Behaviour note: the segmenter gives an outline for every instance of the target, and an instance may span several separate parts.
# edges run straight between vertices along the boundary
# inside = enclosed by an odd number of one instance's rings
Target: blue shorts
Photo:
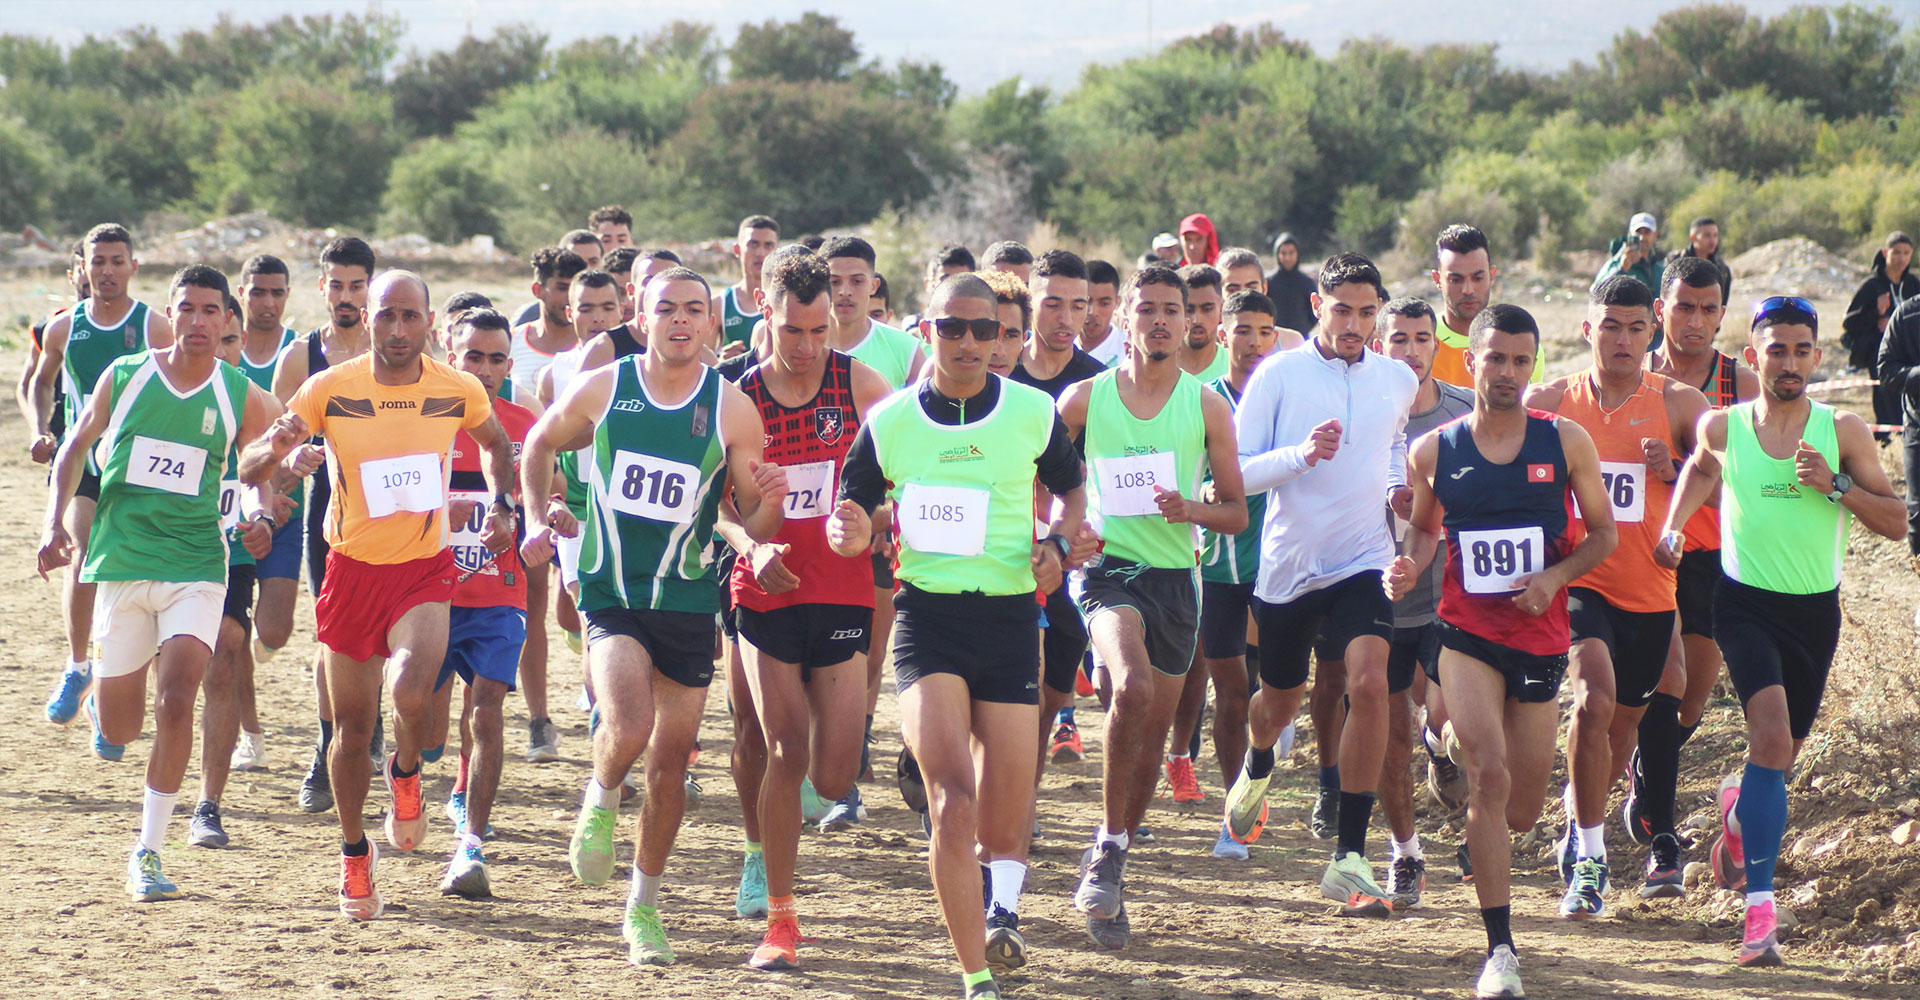
[[[447,650],[435,687],[438,691],[455,673],[471,685],[476,675],[505,684],[512,691],[516,686],[518,661],[527,634],[527,612],[506,606],[471,608],[451,607]]]
[[[305,527],[304,519],[291,518],[274,531],[271,549],[267,556],[256,561],[256,575],[258,580],[275,579],[297,580],[299,576]]]

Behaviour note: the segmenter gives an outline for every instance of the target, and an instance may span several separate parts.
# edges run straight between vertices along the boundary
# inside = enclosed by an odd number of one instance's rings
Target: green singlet
[[[920,348],[921,342],[914,336],[901,329],[873,321],[867,336],[860,343],[846,353],[879,372],[894,390],[903,388],[911,371],[914,353]]]
[[[1160,412],[1146,421],[1133,416],[1120,397],[1118,368],[1093,378],[1084,434],[1084,451],[1089,468],[1088,517],[1105,540],[1104,554],[1158,568],[1190,568],[1196,565],[1197,536],[1194,525],[1167,523],[1154,503],[1155,487],[1177,490],[1189,499],[1196,498],[1207,456],[1201,382],[1183,371]]]
[[[1829,592],[1839,586],[1852,516],[1843,506],[1798,483],[1794,458],[1777,459],[1764,452],[1754,426],[1758,406],[1752,400],[1728,408],[1726,457],[1723,464],[1720,512],[1723,569],[1727,576],[1742,584],[1779,593],[1804,595]],[[1814,401],[1801,438],[1822,454],[1831,468],[1839,469],[1839,452],[1832,407]]]
[[[723,294],[721,314],[722,330],[721,346],[735,342],[751,345],[751,336],[754,325],[763,317],[759,311],[748,312],[738,303],[743,290],[741,285],[730,286]]]
[[[1203,530],[1204,547],[1201,562],[1201,577],[1204,582],[1251,584],[1257,581],[1260,541],[1260,527],[1264,522],[1265,493],[1250,493],[1245,498],[1249,516],[1249,528],[1234,536],[1223,536],[1209,530]],[[1240,396],[1224,376],[1208,384],[1238,409]]]
[[[77,426],[79,416],[104,371],[118,359],[147,349],[146,332],[150,307],[135,300],[121,323],[104,328],[92,319],[94,299],[86,299],[70,312],[70,329],[62,363],[66,411],[65,427]],[[97,474],[100,468],[90,457],[87,469]]]

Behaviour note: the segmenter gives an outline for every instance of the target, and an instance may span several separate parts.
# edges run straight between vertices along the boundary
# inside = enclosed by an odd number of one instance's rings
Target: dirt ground
[[[919,824],[886,779],[900,738],[891,687],[881,699],[870,819],[853,833],[804,835],[798,890],[808,944],[801,972],[767,976],[742,967],[763,926],[731,915],[740,857],[735,796],[725,769],[730,739],[722,689],[708,699],[697,776],[707,794],[689,815],[667,874],[663,908],[679,965],[640,972],[627,964],[617,929],[627,867],[603,888],[580,887],[569,876],[564,852],[585,771],[585,716],[573,707],[573,671],[555,630],[554,714],[565,735],[561,763],[524,764],[525,705],[509,702],[509,752],[489,855],[497,899],[470,903],[435,891],[452,839],[440,812],[454,768],[445,760],[425,772],[432,827],[424,851],[384,856],[380,879],[389,912],[370,924],[338,915],[336,819],[299,812],[294,799],[313,738],[310,603],[302,597],[294,643],[258,673],[259,706],[271,753],[270,771],[234,776],[224,809],[233,847],[211,852],[184,846],[199,764],[193,764],[165,858],[187,898],[170,904],[129,904],[121,887],[150,737],[134,744],[121,764],[94,759],[85,722],[62,729],[46,724],[41,706],[64,654],[58,587],[39,581],[31,565],[45,504],[44,471],[27,460],[25,427],[10,413],[0,420],[0,597],[15,624],[0,630],[0,841],[11,891],[0,895],[0,956],[11,982],[42,997],[198,996],[301,997],[933,997],[958,996],[958,976],[929,885]],[[1730,963],[1739,931],[1734,896],[1700,887],[1683,902],[1640,903],[1636,892],[1645,856],[1612,825],[1616,881],[1608,919],[1576,926],[1553,918],[1559,893],[1544,827],[1517,842],[1514,928],[1531,997],[1912,998],[1920,913],[1920,846],[1895,846],[1887,835],[1920,791],[1912,741],[1915,580],[1900,546],[1857,533],[1844,594],[1847,620],[1826,710],[1795,781],[1780,898],[1801,914],[1784,970],[1741,971]],[[1469,995],[1485,944],[1473,898],[1451,861],[1460,831],[1422,807],[1431,878],[1424,906],[1390,922],[1341,919],[1316,892],[1328,849],[1304,830],[1315,765],[1310,739],[1281,768],[1270,827],[1246,864],[1212,859],[1221,777],[1210,763],[1201,770],[1208,803],[1200,813],[1152,812],[1158,842],[1135,851],[1128,879],[1135,940],[1125,953],[1095,952],[1070,904],[1079,851],[1097,817],[1100,711],[1090,700],[1079,709],[1091,759],[1047,773],[1023,919],[1033,962],[1008,984],[1014,996],[1140,999],[1167,997],[1441,997]],[[1736,703],[1717,698],[1688,754],[1679,816],[1698,818],[1743,747]],[[0,279],[0,321],[40,311],[57,285],[43,276]],[[1539,302],[1557,373],[1574,365],[1577,305]],[[478,284],[517,306],[523,284],[496,278]],[[320,315],[305,278],[296,283],[295,314]],[[161,275],[141,275],[136,294],[158,302]],[[17,340],[0,359],[11,379],[21,358]],[[1385,828],[1376,824],[1374,857],[1385,858]]]

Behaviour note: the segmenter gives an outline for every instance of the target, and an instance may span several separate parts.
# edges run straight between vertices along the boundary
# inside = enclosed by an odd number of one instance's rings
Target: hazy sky
[[[1245,25],[1271,21],[1288,35],[1329,53],[1348,37],[1382,35],[1406,43],[1494,41],[1506,62],[1550,70],[1580,59],[1590,61],[1624,27],[1647,28],[1662,11],[1686,5],[1675,0],[1621,0],[1592,4],[1513,0],[1343,0],[1337,4],[1243,0],[1061,0],[1040,4],[991,0],[936,5],[910,0],[711,0],[698,4],[637,0],[572,0],[543,4],[507,0],[67,0],[51,8],[42,0],[0,0],[0,31],[48,36],[66,43],[147,23],[168,33],[231,12],[237,18],[264,20],[286,13],[364,12],[371,9],[400,14],[410,26],[404,45],[424,49],[451,47],[468,29],[485,36],[497,26],[558,13],[539,23],[557,43],[583,36],[642,34],[680,17],[715,24],[727,40],[740,22],[794,18],[808,9],[833,14],[852,29],[866,57],[935,59],[964,90],[973,91],[1015,74],[1061,88],[1070,87],[1084,64],[1125,59],[1222,22]],[[1793,6],[1797,0],[1744,0],[1748,11],[1771,15]],[[1920,0],[1868,3],[1895,9],[1910,24],[1920,12]]]

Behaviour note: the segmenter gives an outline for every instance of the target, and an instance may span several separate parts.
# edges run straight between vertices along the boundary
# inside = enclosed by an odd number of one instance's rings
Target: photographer
[[[1624,274],[1638,279],[1650,290],[1657,292],[1665,266],[1656,245],[1658,227],[1655,217],[1649,213],[1643,212],[1634,215],[1628,224],[1626,235],[1612,240],[1609,247],[1609,259],[1600,269],[1594,281],[1594,286],[1617,274]]]

